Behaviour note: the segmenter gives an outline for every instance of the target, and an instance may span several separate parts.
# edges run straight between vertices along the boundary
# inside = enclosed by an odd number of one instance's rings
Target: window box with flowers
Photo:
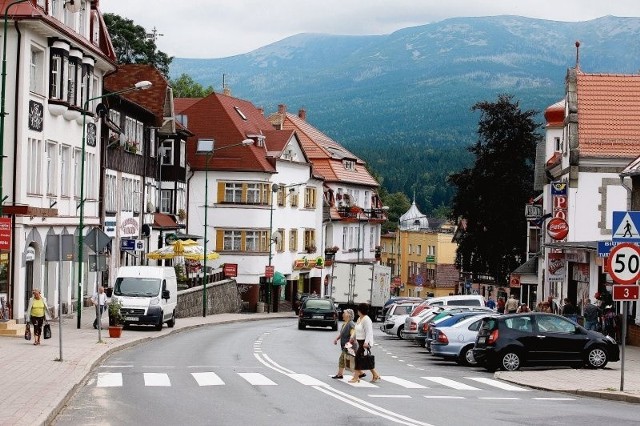
[[[317,249],[315,245],[311,244],[305,247],[305,251],[308,253],[315,253]]]
[[[187,215],[186,211],[183,209],[179,209],[177,213],[178,218],[180,221],[184,221],[186,219]]]
[[[135,154],[138,153],[139,149],[139,144],[137,141],[133,141],[127,140],[124,145],[124,150]]]

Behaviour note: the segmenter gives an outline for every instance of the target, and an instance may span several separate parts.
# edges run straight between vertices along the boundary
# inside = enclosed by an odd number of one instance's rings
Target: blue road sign
[[[136,247],[136,240],[134,239],[121,239],[121,250],[124,251],[134,251]]]
[[[597,253],[598,257],[604,258],[609,256],[611,249],[617,245],[621,243],[620,242],[612,241],[598,241]]]
[[[640,211],[613,211],[612,232],[612,241],[625,242],[640,242]]]

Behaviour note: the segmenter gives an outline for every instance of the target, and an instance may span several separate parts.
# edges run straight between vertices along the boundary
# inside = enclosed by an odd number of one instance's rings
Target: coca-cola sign
[[[558,217],[554,217],[548,222],[547,227],[547,232],[550,237],[555,240],[562,240],[566,238],[569,231],[569,227],[567,222],[563,219]]]

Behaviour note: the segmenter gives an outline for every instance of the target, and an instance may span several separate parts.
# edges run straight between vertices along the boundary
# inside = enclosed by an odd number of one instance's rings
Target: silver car
[[[475,365],[476,362],[473,356],[473,349],[482,318],[488,317],[486,312],[478,312],[478,314],[467,318],[449,327],[439,327],[436,325],[432,332],[435,337],[431,344],[431,352],[433,356],[440,357],[445,359],[452,360],[462,365]],[[496,314],[488,316],[496,316]]]
[[[384,321],[380,326],[380,330],[390,335],[394,335],[400,338],[402,338],[401,334],[404,328],[405,319],[418,304],[410,302],[408,303],[398,303],[391,306],[388,311]]]

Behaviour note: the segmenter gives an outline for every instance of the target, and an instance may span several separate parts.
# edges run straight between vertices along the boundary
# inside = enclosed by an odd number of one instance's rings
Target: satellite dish
[[[79,0],[68,0],[65,4],[65,8],[70,11],[70,12],[75,13],[79,12],[81,8],[81,1]]]
[[[274,232],[273,232],[271,237],[272,239],[276,244],[276,245],[280,245],[282,240],[282,236],[280,232],[276,231]]]

